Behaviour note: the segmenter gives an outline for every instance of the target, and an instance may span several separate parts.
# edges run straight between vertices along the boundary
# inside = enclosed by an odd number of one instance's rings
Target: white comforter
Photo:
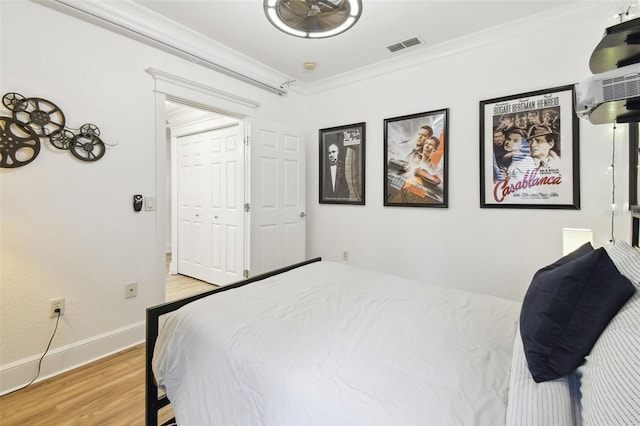
[[[192,303],[173,313],[163,326],[154,353],[153,368],[158,384],[166,389],[179,425],[504,425],[512,346],[520,306],[517,302],[430,285],[336,263],[322,261],[258,282],[210,296]]]

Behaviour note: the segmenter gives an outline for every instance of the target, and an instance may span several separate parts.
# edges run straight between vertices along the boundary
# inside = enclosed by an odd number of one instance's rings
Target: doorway
[[[167,135],[170,177],[168,196],[170,208],[169,235],[171,257],[170,272],[187,276],[216,285],[225,285],[242,279],[245,225],[243,205],[245,156],[241,121],[232,117],[174,102],[166,101]]]
[[[174,144],[167,144],[167,101],[236,121],[239,126],[244,155],[242,197],[244,217],[242,230],[243,234],[242,277],[254,276],[305,259],[305,192],[304,135],[289,123],[290,118],[283,114],[281,122],[263,121],[254,116],[260,103],[250,99],[155,69],[146,70],[155,80],[156,141],[156,182],[158,206],[175,205],[176,200],[171,198],[176,180],[172,177],[170,163],[177,153],[169,150]],[[171,208],[157,208],[156,217],[157,255],[156,273],[158,278],[157,299],[162,300],[165,295],[166,284],[164,277],[167,248],[164,236],[171,232],[171,241],[177,240],[177,225],[171,214]],[[213,127],[209,124],[194,129],[202,131]],[[172,260],[171,271],[177,273],[177,267]]]

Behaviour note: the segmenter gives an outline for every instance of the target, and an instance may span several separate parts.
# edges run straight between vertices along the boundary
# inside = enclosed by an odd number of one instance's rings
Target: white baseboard
[[[47,353],[42,362],[40,374],[34,383],[41,381],[115,353],[145,341],[145,321],[137,323],[78,342],[51,350]],[[23,359],[0,367],[0,396],[20,388],[29,383],[37,373],[38,364],[41,354],[40,355]]]

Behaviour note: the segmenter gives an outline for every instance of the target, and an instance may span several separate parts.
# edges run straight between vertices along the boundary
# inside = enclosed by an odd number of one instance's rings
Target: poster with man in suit
[[[320,198],[319,203],[346,204],[364,204],[364,159],[365,123],[360,123],[352,125],[329,128],[320,130]]]

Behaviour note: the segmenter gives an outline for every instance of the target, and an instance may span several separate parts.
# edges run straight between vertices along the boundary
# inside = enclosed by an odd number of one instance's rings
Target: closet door
[[[242,279],[244,232],[244,149],[239,125],[202,132],[178,138],[178,269],[179,273],[218,285],[224,285]]]

